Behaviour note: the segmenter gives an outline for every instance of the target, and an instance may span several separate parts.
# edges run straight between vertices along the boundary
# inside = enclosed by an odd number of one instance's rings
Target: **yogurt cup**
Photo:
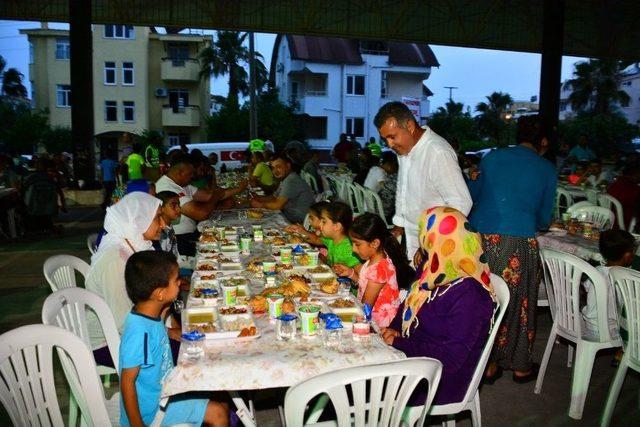
[[[276,262],[274,261],[264,261],[262,264],[263,269],[263,273],[266,275],[275,275],[276,273]]]
[[[308,266],[310,267],[314,267],[318,266],[319,260],[319,251],[315,250],[307,250],[306,253],[309,257],[309,262]]]
[[[308,304],[300,307],[299,311],[301,322],[301,331],[303,337],[311,337],[317,334],[318,330],[318,325],[319,321],[318,317],[320,310],[320,306],[316,305]]]
[[[282,314],[282,305],[284,301],[284,296],[281,294],[269,294],[267,296],[268,308],[269,318],[274,320]]]
[[[237,302],[238,286],[227,282],[227,283],[221,285],[222,292],[223,296],[223,304],[226,306],[231,306],[236,305]]]
[[[292,248],[290,247],[284,247],[280,249],[280,259],[283,265],[291,265],[293,260],[292,259]]]

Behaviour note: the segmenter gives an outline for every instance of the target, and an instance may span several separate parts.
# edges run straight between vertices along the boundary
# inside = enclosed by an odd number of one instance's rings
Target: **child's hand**
[[[179,327],[175,328],[168,328],[167,330],[169,337],[170,338],[176,341],[180,341],[181,337],[181,328]]]
[[[380,333],[385,343],[389,345],[392,345],[395,338],[396,337],[401,336],[399,332],[393,329],[389,328],[381,328]]]
[[[341,264],[334,264],[333,266],[333,270],[338,276],[345,277],[351,277],[353,274],[353,269]]]

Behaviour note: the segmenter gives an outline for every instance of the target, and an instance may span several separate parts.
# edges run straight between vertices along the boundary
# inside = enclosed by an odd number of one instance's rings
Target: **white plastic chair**
[[[431,416],[454,415],[466,411],[471,411],[472,426],[476,427],[481,427],[481,414],[479,394],[479,386],[483,376],[486,365],[494,344],[495,338],[503,317],[507,309],[510,298],[509,288],[502,278],[494,274],[491,274],[491,281],[497,300],[498,305],[494,319],[493,326],[491,329],[470,383],[462,401],[444,405],[433,405],[426,416]],[[407,410],[406,419],[409,426],[414,426],[419,418],[422,408],[418,407],[412,407]],[[448,422],[443,422],[447,427],[451,427],[455,426],[455,419],[451,416]]]
[[[289,388],[285,396],[284,414],[287,426],[319,426],[327,423],[316,423],[322,411],[313,411],[306,424],[303,419],[308,402],[316,396],[328,397],[334,406],[337,420],[330,425],[362,427],[367,426],[383,427],[388,426],[397,426],[401,424],[403,412],[412,393],[421,380],[426,379],[430,385],[420,421],[424,421],[426,410],[430,407],[439,383],[443,365],[438,360],[427,358],[409,358],[386,363],[352,367],[324,373],[301,382]],[[351,394],[353,405],[350,404],[349,394]]]
[[[388,227],[393,227],[393,225],[387,223],[383,205],[380,196],[375,192],[369,189],[364,188],[363,194],[364,198],[365,211],[374,213],[380,216]]]
[[[328,179],[325,175],[321,174],[320,176],[322,183],[324,192],[327,193],[327,192],[331,194],[329,195],[333,195],[333,191],[331,191],[331,186]]]
[[[304,181],[309,185],[312,190],[314,194],[318,194],[318,188],[317,183],[314,177],[310,174],[304,171],[301,171],[300,174]]]
[[[98,233],[92,233],[88,235],[87,240],[87,246],[92,256],[96,253],[97,249],[97,247]]]
[[[640,373],[640,273],[631,269],[619,267],[612,267],[609,274],[624,308],[626,315],[626,326],[629,337],[624,349],[624,354],[621,361],[611,386],[601,421],[601,427],[609,426],[628,368],[630,368]]]
[[[588,202],[594,205],[598,205],[599,204],[598,199],[600,192],[596,190],[592,189],[589,188],[584,190],[585,195]]]
[[[360,191],[356,183],[346,183],[347,195],[346,202],[351,208],[354,216],[364,213],[364,208]]]
[[[571,401],[569,411],[569,417],[576,419],[581,419],[596,353],[600,350],[622,346],[620,338],[612,339],[610,335],[607,308],[607,284],[604,276],[584,260],[569,254],[548,249],[540,249],[553,322],[541,364],[540,369],[534,390],[536,394],[540,393],[549,359],[557,336],[562,337],[576,345],[576,354],[572,378]],[[579,298],[581,281],[584,274],[593,282],[598,314],[598,322],[599,337],[595,339],[583,337],[581,321],[582,317],[579,307]]]
[[[63,426],[64,423],[57,396],[53,365],[53,348],[57,348],[59,357],[74,371],[70,385],[76,394],[83,396],[91,404],[87,406],[84,416],[88,425],[103,426],[111,425],[108,413],[104,403],[105,396],[96,374],[96,367],[92,355],[83,341],[72,333],[55,326],[38,324],[23,326],[0,335],[0,398],[14,426]]]
[[[626,230],[624,222],[624,216],[623,209],[622,205],[619,200],[609,194],[603,193],[598,194],[598,205],[605,208],[613,211],[617,220],[618,227],[622,230]]]
[[[86,262],[79,258],[71,255],[56,255],[47,259],[43,266],[44,275],[51,288],[54,292],[61,288],[76,287],[76,280],[75,271],[80,272],[85,279],[88,273],[90,266]]]
[[[557,187],[556,194],[556,218],[561,218],[562,211],[566,211],[566,208],[574,204],[574,199],[572,193],[561,187]],[[561,203],[563,198],[565,203]]]
[[[45,299],[42,310],[42,320],[44,324],[58,326],[71,332],[82,340],[90,351],[91,349],[86,319],[86,313],[88,309],[96,314],[100,322],[115,369],[104,366],[98,366],[95,372],[99,375],[107,375],[118,372],[120,338],[115,320],[106,302],[99,295],[82,288],[72,287],[58,290]],[[87,405],[83,396],[71,393],[69,405],[69,425],[75,425],[78,407],[83,408]],[[112,420],[119,420],[119,393],[116,393],[107,404]],[[108,380],[103,384],[108,388]],[[70,375],[65,369],[65,374]]]
[[[581,201],[573,204],[567,208],[566,213],[573,214],[574,211],[580,208],[584,207],[597,206],[597,205],[592,203],[588,201]]]
[[[614,213],[609,209],[599,206],[585,206],[573,210],[571,217],[583,221],[587,221],[593,223],[597,228],[607,230],[612,228],[614,221]]]

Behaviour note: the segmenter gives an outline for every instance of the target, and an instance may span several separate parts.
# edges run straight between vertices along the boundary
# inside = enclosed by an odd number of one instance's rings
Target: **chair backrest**
[[[97,247],[98,233],[92,233],[88,235],[87,240],[87,246],[91,254],[93,255],[97,252]]]
[[[567,213],[572,214],[577,209],[584,207],[593,206],[598,206],[588,201],[581,201],[576,203],[575,203],[568,207],[566,211]]]
[[[588,202],[594,205],[598,205],[599,204],[598,199],[599,192],[596,190],[588,188],[584,190],[585,194],[586,197]]]
[[[86,262],[79,258],[71,255],[56,255],[47,259],[43,266],[44,275],[51,288],[54,292],[62,288],[78,286],[76,285],[75,270],[79,271],[85,279],[88,273],[90,266]]]
[[[335,194],[332,190],[332,188],[328,179],[325,175],[321,174],[320,176],[322,183],[323,189],[325,193],[328,192],[332,193],[334,196]]]
[[[573,194],[568,191],[560,187],[557,187],[556,194],[556,217],[560,217],[562,212],[569,206],[573,205]],[[564,204],[561,203],[564,198]]]
[[[326,394],[333,404],[337,418],[337,427],[351,426],[361,427],[368,426],[400,426],[403,412],[412,393],[421,380],[427,379],[429,389],[421,419],[422,423],[431,404],[440,380],[442,365],[438,360],[427,358],[409,358],[386,363],[352,367],[324,373],[301,382],[289,388],[285,396],[285,404],[284,408],[286,424],[292,426],[303,426],[305,409],[309,401],[317,396]]]
[[[90,404],[83,415],[89,425],[102,426],[111,425],[106,407],[103,389],[97,374],[95,362],[91,353],[82,340],[66,330],[54,326],[38,324],[23,326],[0,335],[0,400],[7,411],[14,426],[62,426],[64,423],[57,396],[53,365],[53,347],[57,348],[59,354],[64,353],[73,366],[74,372],[77,372],[75,380],[80,392]]]
[[[611,340],[607,316],[608,309],[607,298],[608,287],[604,276],[598,270],[582,259],[570,254],[549,249],[540,249],[544,273],[546,288],[553,320],[559,331],[566,337],[576,341],[582,337],[581,313],[579,308],[580,298],[580,287],[584,275],[593,283],[592,289],[595,293],[598,318],[599,342],[606,342]]]
[[[607,230],[612,228],[614,221],[614,213],[609,209],[599,206],[585,206],[573,210],[571,217],[583,221],[587,221],[592,223],[598,228]]]
[[[597,199],[599,207],[600,206],[613,211],[616,217],[618,226],[621,230],[626,230],[624,219],[623,209],[622,205],[619,200],[612,196],[608,194],[604,193],[599,193]]]
[[[488,359],[493,348],[496,335],[509,303],[510,297],[510,292],[508,287],[504,280],[499,276],[491,273],[491,282],[497,301],[497,307],[495,312],[491,329],[470,383],[464,398],[463,402],[468,402],[473,399],[482,379]]]
[[[628,340],[622,342],[625,346],[625,355],[628,355],[630,364],[635,370],[640,371],[640,272],[628,268],[616,267],[612,267],[609,272],[613,284],[622,303],[622,307],[619,307],[619,313],[624,313],[624,318],[626,325],[620,325],[625,327],[628,333]]]
[[[374,213],[380,216],[383,220],[387,226],[391,225],[387,223],[383,205],[380,196],[375,192],[365,187],[363,193],[364,199],[365,211]]]
[[[349,204],[355,216],[364,212],[364,208],[360,191],[356,183],[346,183],[347,193],[346,203]]]
[[[48,296],[43,304],[42,313],[42,323],[60,327],[69,331],[80,338],[86,344],[87,348],[91,349],[86,319],[87,309],[95,313],[101,325],[116,371],[118,371],[120,338],[114,317],[107,303],[98,295],[88,290],[76,287],[61,289]]]
[[[318,189],[317,184],[315,178],[309,173],[301,170],[300,174],[304,181],[309,185],[315,195],[316,194],[318,193]]]

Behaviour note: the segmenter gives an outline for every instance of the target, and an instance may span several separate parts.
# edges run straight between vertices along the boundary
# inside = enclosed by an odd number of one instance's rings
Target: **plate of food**
[[[312,295],[318,297],[329,297],[344,296],[348,295],[348,290],[343,290],[340,284],[335,277],[331,279],[328,279],[319,281],[313,285],[312,290],[313,288]]]
[[[351,308],[356,307],[356,303],[353,299],[347,298],[337,298],[332,300],[331,300],[326,303],[329,308],[332,309],[340,309]]]
[[[264,212],[258,209],[249,209],[247,212],[247,217],[251,219],[260,219],[264,217]]]
[[[331,269],[331,268],[325,265],[318,265],[318,266],[310,268],[307,271],[311,276],[316,281],[332,279],[336,277],[335,273]]]
[[[343,326],[347,327],[351,326],[354,321],[356,317],[360,317],[364,316],[363,311],[358,307],[351,307],[347,308],[331,308],[330,310],[339,317],[343,325]]]
[[[199,260],[197,261],[195,270],[199,272],[212,272],[219,271],[219,266],[216,260]]]

